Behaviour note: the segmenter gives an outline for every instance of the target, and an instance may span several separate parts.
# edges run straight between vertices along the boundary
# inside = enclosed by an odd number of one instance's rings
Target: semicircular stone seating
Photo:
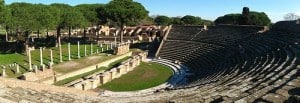
[[[276,102],[280,103],[288,101],[294,98],[299,98],[299,94],[300,80],[300,71],[297,65],[299,64],[300,48],[299,41],[300,43],[300,35],[298,34],[288,33],[271,30],[263,33],[256,33],[264,27],[248,26],[223,26],[216,26],[208,27],[208,30],[203,31],[201,26],[173,26],[158,55],[160,58],[172,61],[178,61],[187,66],[191,75],[186,77],[188,82],[172,88],[174,90],[182,90],[192,88],[196,88],[197,93],[195,95],[203,102],[220,102],[224,101],[241,103],[248,102]]]

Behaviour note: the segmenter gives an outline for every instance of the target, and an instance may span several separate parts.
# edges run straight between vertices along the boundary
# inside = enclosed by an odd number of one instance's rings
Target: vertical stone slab
[[[115,35],[114,40],[115,38],[114,44],[116,48],[117,42],[117,37]]]
[[[109,45],[106,45],[106,50],[108,50],[109,49]]]
[[[35,65],[33,67],[35,73],[39,72],[38,71],[38,67],[39,66]]]
[[[53,64],[50,62],[48,64],[48,69],[52,69]]]
[[[40,65],[43,65],[43,51],[41,46],[40,49]]]
[[[30,72],[32,70],[32,66],[31,55],[31,50],[29,48],[28,53],[28,59],[29,65],[28,63],[29,67]]]
[[[84,47],[84,56],[87,56],[87,48],[85,44]]]
[[[110,49],[113,49],[113,43],[110,43]]]
[[[6,76],[6,71],[4,67],[2,70],[2,77],[6,77],[7,75]]]
[[[16,64],[16,73],[20,73],[20,71],[19,64]]]
[[[90,49],[90,55],[94,54],[93,53],[93,44],[91,42]]]
[[[45,65],[43,63],[40,67],[40,70],[45,71]]]
[[[70,43],[68,43],[68,59],[70,62],[71,58],[71,54],[70,47]]]
[[[113,72],[110,71],[109,74],[109,80],[110,82],[113,78]]]
[[[9,33],[5,32],[5,36],[6,42],[10,41],[8,39],[8,34]]]
[[[101,48],[101,52],[104,52],[104,50],[105,49]]]
[[[53,51],[54,50],[50,49],[50,63],[53,64],[54,64],[53,57]]]
[[[77,55],[79,59],[80,57],[80,42],[78,40],[77,45],[77,51],[78,55]]]
[[[59,44],[59,50],[60,62],[63,62],[62,55],[62,51],[61,44]]]
[[[104,83],[104,76],[105,75],[101,74],[100,73],[99,78],[100,85],[103,85]]]

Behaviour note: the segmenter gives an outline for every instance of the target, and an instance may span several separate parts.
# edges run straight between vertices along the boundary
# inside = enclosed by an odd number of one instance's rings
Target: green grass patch
[[[99,88],[108,90],[113,91],[119,92],[126,91],[132,91],[141,90],[157,86],[165,82],[172,76],[172,72],[169,68],[169,67],[156,63],[142,63],[132,71],[124,75],[119,78],[113,80],[99,87]]]
[[[105,70],[107,70],[114,67],[118,66],[121,62],[125,61],[131,57],[126,57],[124,58],[123,58],[114,62],[110,63],[108,67],[101,67],[89,72],[84,73],[79,75],[76,75],[76,76],[64,79],[65,80],[58,81],[55,83],[53,84],[59,86],[64,85],[78,79],[91,75],[94,73]]]

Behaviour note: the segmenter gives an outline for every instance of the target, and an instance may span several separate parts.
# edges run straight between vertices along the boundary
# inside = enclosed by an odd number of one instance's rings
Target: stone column
[[[102,42],[100,45],[101,49],[103,46]]]
[[[96,51],[97,55],[99,53],[99,49],[97,47]]]
[[[100,85],[103,85],[105,83],[104,80],[104,76],[105,75],[101,74],[100,73],[99,78]]]
[[[51,48],[50,51],[50,63],[53,64],[54,64],[53,57],[53,52]]]
[[[68,59],[70,62],[71,58],[71,54],[70,47],[70,43],[68,43]]]
[[[6,38],[6,42],[8,42],[8,34],[9,33],[5,32]]]
[[[87,56],[87,50],[85,49],[87,49],[85,44],[84,46],[84,55]]]
[[[44,64],[40,66],[40,69],[43,71],[45,71],[45,65]]]
[[[115,47],[117,44],[117,40],[116,36],[114,37],[115,41],[114,40]]]
[[[61,44],[59,44],[59,52],[60,58],[60,62],[63,62],[62,55],[62,51]]]
[[[90,53],[92,56],[93,52],[93,44],[91,42],[90,49]]]
[[[104,52],[104,50],[105,49],[101,48],[101,52]]]
[[[2,77],[6,77],[7,75],[6,76],[6,71],[4,67],[2,70]]]
[[[48,69],[52,69],[53,64],[50,62],[48,64]]]
[[[38,71],[38,67],[39,66],[35,65],[33,67],[35,73],[39,72]]]
[[[40,65],[43,65],[43,52],[42,54],[43,50],[42,52],[42,47],[40,47]]]
[[[29,66],[29,70],[32,70],[32,66],[31,55],[31,50],[29,48],[28,53],[28,58]]]
[[[108,50],[109,49],[109,45],[106,45],[106,50]]]
[[[80,58],[80,42],[78,40],[77,44],[78,54],[78,58]]]
[[[110,49],[113,49],[113,43],[110,44]]]
[[[16,64],[16,73],[20,73],[20,71],[19,64]]]

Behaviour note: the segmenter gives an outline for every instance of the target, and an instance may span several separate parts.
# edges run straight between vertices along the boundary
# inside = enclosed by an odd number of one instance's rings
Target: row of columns
[[[28,54],[29,70],[32,71],[33,69],[32,65],[31,50],[28,50]],[[43,59],[43,49],[42,47],[38,48],[40,49],[40,66],[44,66]],[[81,58],[80,53],[80,43],[78,40],[77,45],[77,58]],[[71,47],[69,42],[68,45],[68,59],[69,61],[72,60],[71,57]],[[54,64],[53,57],[53,51],[54,50],[50,49],[50,64],[52,65]],[[62,52],[61,45],[59,45],[59,58],[60,62],[63,62],[62,56]],[[90,49],[90,54],[91,56],[94,52],[93,51],[93,45],[91,42]],[[84,45],[84,56],[87,56],[87,47],[88,46]],[[102,52],[104,51],[103,46],[103,44],[100,45],[101,49],[101,53]],[[110,49],[109,48],[108,44],[106,47],[106,50]],[[97,48],[96,53],[99,53],[99,49],[98,50]],[[112,49],[112,44],[111,47]]]
[[[10,64],[10,68],[15,67],[16,69],[15,73],[17,74],[20,73],[20,68],[19,64],[15,63],[14,64]],[[7,76],[6,70],[6,67],[5,66],[1,67],[3,68],[2,71],[2,75],[0,76],[5,77]]]

